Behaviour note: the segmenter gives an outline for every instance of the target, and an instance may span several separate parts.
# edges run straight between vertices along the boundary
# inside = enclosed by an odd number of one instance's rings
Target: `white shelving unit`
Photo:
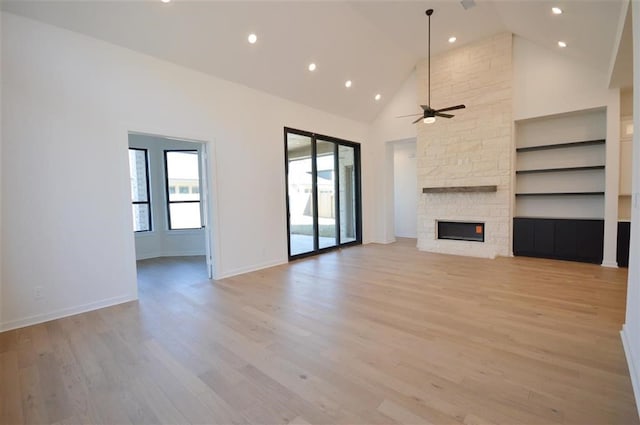
[[[604,108],[520,121],[516,123],[516,190],[515,217],[586,219],[604,219],[606,114]]]

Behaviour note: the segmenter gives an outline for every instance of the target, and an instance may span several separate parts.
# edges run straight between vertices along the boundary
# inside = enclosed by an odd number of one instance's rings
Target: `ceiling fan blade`
[[[429,110],[431,109],[429,105],[420,105],[420,107],[424,110]]]
[[[434,115],[437,116],[445,118],[453,118],[454,116],[455,115],[441,113],[439,112],[434,112]]]
[[[414,124],[415,124],[424,119],[422,118],[424,117],[421,117],[419,118],[413,122],[411,123]]]
[[[413,114],[400,116],[396,116],[396,118],[402,118],[418,116],[422,116],[423,114],[424,113],[420,113],[416,114]]]
[[[454,110],[463,109],[467,107],[463,104],[462,104],[454,106],[435,110],[435,112],[442,112]]]

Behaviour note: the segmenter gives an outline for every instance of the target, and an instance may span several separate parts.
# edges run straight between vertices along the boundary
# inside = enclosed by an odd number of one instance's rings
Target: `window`
[[[133,221],[133,228],[134,232],[142,232],[151,231],[151,215],[149,185],[148,162],[148,155],[146,149],[129,148],[129,154],[130,176],[131,194]]]
[[[197,150],[171,151],[167,150],[165,153],[165,162],[167,197],[168,203],[167,207],[169,228],[171,230],[184,229],[196,229],[202,227],[200,198],[199,189],[200,182],[199,163],[199,156]],[[175,189],[177,186],[177,194]]]

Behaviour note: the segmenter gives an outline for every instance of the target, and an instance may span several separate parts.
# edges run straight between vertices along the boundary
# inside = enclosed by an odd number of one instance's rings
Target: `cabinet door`
[[[557,220],[555,223],[555,232],[554,239],[555,243],[554,252],[557,257],[567,259],[574,259],[577,254],[577,222],[573,220]]]
[[[617,258],[618,266],[623,267],[628,267],[629,255],[630,231],[630,222],[619,222],[618,225],[617,252]]]
[[[596,263],[601,263],[603,256],[604,222],[603,220],[577,220],[577,239],[577,259],[584,261]]]
[[[513,249],[514,255],[525,255],[534,251],[534,228],[533,221],[529,219],[518,218],[514,218],[513,241]]]
[[[539,219],[534,222],[534,253],[546,257],[552,257],[554,253],[554,232],[555,228],[554,224],[554,220]]]

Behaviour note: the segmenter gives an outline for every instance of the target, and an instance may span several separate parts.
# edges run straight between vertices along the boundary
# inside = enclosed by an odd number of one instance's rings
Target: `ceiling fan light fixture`
[[[423,119],[423,123],[427,124],[431,124],[435,123],[436,119],[435,117],[431,116],[430,117],[426,117]]]
[[[414,117],[419,116],[412,124],[418,124],[421,120],[426,124],[433,124],[436,120],[435,116],[449,119],[455,116],[446,112],[463,109],[467,107],[463,104],[436,109],[431,106],[431,17],[434,13],[434,9],[428,9],[424,12],[428,16],[427,23],[427,77],[426,81],[427,91],[427,103],[423,105],[419,105],[423,112],[419,114],[408,115],[397,117],[400,118],[412,116]]]
[[[352,82],[351,80],[347,80],[345,83],[345,87],[348,88],[350,88],[352,86]]]
[[[247,39],[250,44],[255,44],[257,41],[257,35],[253,33],[249,35]]]
[[[563,41],[558,41],[558,43],[557,43],[560,48],[565,48],[567,47],[567,43]]]
[[[552,13],[556,15],[559,15],[563,13],[563,10],[559,7],[552,7]]]
[[[315,63],[310,63],[308,66],[308,70],[312,72],[316,70],[317,67]]]
[[[451,36],[450,38],[449,36],[448,42],[451,43],[455,43],[457,39],[455,36]]]
[[[379,93],[374,96],[375,101],[379,101],[381,98],[381,93],[380,95]]]

